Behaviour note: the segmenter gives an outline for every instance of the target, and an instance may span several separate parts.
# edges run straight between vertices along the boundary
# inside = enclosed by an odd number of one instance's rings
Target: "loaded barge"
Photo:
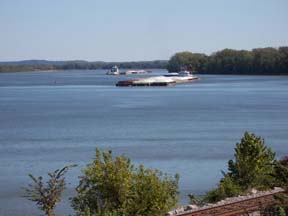
[[[186,71],[182,71],[178,73],[172,73],[167,75],[150,77],[146,78],[135,79],[131,80],[120,81],[116,83],[116,86],[123,87],[143,86],[167,86],[185,83],[188,83],[199,79],[199,78],[190,74],[190,73]]]

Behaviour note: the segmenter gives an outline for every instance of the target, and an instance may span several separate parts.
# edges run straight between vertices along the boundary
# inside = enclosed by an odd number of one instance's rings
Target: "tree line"
[[[79,61],[60,61],[56,62],[42,61],[41,60],[10,63],[0,63],[0,72],[36,71],[47,70],[68,70],[79,69],[84,70],[109,69],[116,64],[119,68],[128,69],[166,69],[170,72],[177,72],[184,68],[189,71],[202,74],[243,74],[247,75],[251,74],[258,75],[288,75],[288,47],[272,48],[271,47],[254,49],[250,51],[244,50],[225,49],[209,55],[199,53],[185,52],[180,52],[173,55],[169,60],[142,61],[126,62],[105,62],[99,61],[95,62]]]
[[[71,199],[71,204],[75,211],[75,215],[80,216],[158,216],[163,215],[170,210],[178,205],[178,197],[179,191],[178,187],[179,175],[171,176],[156,170],[144,168],[143,164],[137,167],[133,165],[129,158],[123,155],[114,157],[111,151],[102,151],[96,149],[95,159],[82,170],[82,174],[79,178],[79,184],[76,189],[77,195]],[[196,198],[191,194],[189,195],[191,203],[200,205],[210,202],[216,202],[226,198],[245,194],[252,189],[264,190],[268,190],[274,187],[281,187],[287,190],[282,196],[277,198],[278,200],[277,204],[266,209],[267,215],[278,215],[288,213],[288,156],[278,161],[275,153],[270,148],[266,146],[263,139],[251,133],[245,132],[244,136],[235,148],[234,160],[228,160],[228,171],[223,173],[223,177],[220,181],[215,189],[208,191],[204,197],[200,198]],[[57,203],[61,201],[61,195],[66,186],[64,175],[73,165],[57,170],[49,174],[49,179],[46,184],[41,176],[37,178],[30,174],[33,183],[26,187],[24,196],[37,204],[40,209],[48,216],[55,216],[54,209]]]
[[[201,53],[181,52],[177,53],[171,57],[168,63],[167,68],[169,72],[173,72],[181,70],[182,67],[189,71],[197,73],[210,74],[235,74],[274,75],[288,75],[288,47],[284,47],[274,48],[268,47],[266,48],[261,48],[253,49],[252,51],[242,50],[225,49],[214,53],[209,56]]]
[[[165,69],[167,65],[168,61],[164,60],[157,60],[153,61],[146,61],[124,62],[98,62],[76,61],[70,61],[53,63],[48,61],[44,63],[38,62],[40,63],[34,63],[34,61],[31,61],[31,64],[25,62],[25,64],[21,62],[17,63],[10,64],[8,63],[4,63],[0,64],[0,72],[11,72],[32,71],[55,70],[71,70],[78,69],[85,70],[108,69],[116,65],[120,68],[127,69]]]

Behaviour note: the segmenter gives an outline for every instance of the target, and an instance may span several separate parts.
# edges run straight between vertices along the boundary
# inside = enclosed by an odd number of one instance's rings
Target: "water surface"
[[[95,148],[112,149],[115,154],[127,154],[135,164],[143,164],[147,167],[156,168],[171,174],[180,173],[181,203],[188,202],[186,195],[192,192],[197,196],[214,187],[221,177],[221,170],[225,170],[227,160],[232,159],[235,145],[246,130],[262,136],[266,142],[280,157],[288,153],[288,77],[280,76],[239,76],[217,75],[200,75],[201,80],[194,83],[168,87],[150,87],[122,88],[114,86],[116,81],[134,77],[132,76],[106,76],[103,71],[84,71],[78,70],[53,73],[14,73],[0,74],[0,215],[34,215],[39,213],[33,203],[21,198],[21,188],[30,182],[26,174],[31,172],[36,175],[44,175],[48,172],[69,164],[79,164],[78,168],[71,171],[66,180],[71,183],[64,197],[73,196],[73,188],[78,182],[77,177],[80,173],[79,169],[84,167],[86,163],[93,160]],[[62,215],[72,213],[67,200],[56,210]],[[166,71],[154,70],[157,75]]]

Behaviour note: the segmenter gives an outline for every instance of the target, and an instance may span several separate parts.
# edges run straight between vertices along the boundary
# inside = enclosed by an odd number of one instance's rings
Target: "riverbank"
[[[25,60],[27,61],[5,62],[0,62],[0,72],[16,72],[40,70],[75,70],[73,69],[82,70],[90,70],[103,69],[108,70],[114,66],[114,65],[118,65],[120,69],[128,69],[126,70],[135,69],[152,69],[150,68],[159,69],[165,69],[167,65],[168,61],[166,60],[141,61],[129,62],[103,62],[101,61],[91,62],[79,60],[65,61],[58,61],[36,60]]]
[[[46,69],[40,70],[42,69],[29,69],[25,70],[19,70],[5,71],[1,71],[0,69],[0,74],[3,73],[19,73],[32,72],[37,73],[37,72],[41,73],[45,73],[58,72],[64,71],[65,70],[55,69],[49,69],[51,70]]]

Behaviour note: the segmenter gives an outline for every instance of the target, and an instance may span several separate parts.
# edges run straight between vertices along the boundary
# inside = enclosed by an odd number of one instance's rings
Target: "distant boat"
[[[110,75],[125,75],[140,74],[145,74],[150,73],[153,71],[145,70],[132,70],[122,71],[120,72],[117,66],[114,66],[105,74]]]
[[[118,68],[116,65],[114,66],[110,69],[111,70],[106,73],[108,75],[119,75],[120,73]]]

